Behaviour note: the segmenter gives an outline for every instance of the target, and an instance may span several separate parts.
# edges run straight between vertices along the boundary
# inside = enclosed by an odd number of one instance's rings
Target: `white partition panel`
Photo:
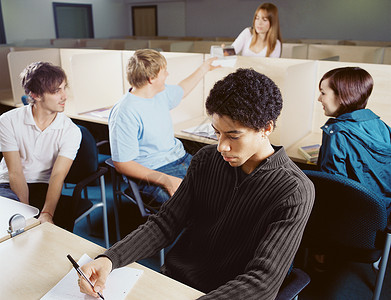
[[[227,46],[232,44],[232,42],[230,41],[194,41],[193,50],[193,52],[198,53],[206,53],[204,54],[210,53],[211,46],[220,46],[223,44],[227,45]]]
[[[386,48],[385,47],[384,54],[383,63],[386,64],[387,64],[391,65],[391,46]]]
[[[88,39],[84,41],[86,49],[87,48],[103,49],[107,49],[109,46],[110,40],[108,39]]]
[[[280,117],[277,122],[277,126],[276,130],[280,132],[280,142],[286,149],[311,132],[313,114],[315,87],[316,61],[309,61],[295,65],[289,66],[286,71],[284,84],[281,88],[283,96],[283,109]]]
[[[9,105],[13,106],[14,104],[11,85],[10,75],[7,57],[9,52],[11,51],[10,46],[0,46],[0,101],[2,104]]]
[[[172,40],[164,39],[162,40],[156,39],[152,40],[149,40],[149,47],[147,48],[155,49],[166,52],[170,51],[170,47],[171,43],[180,41],[178,40]]]
[[[66,107],[66,111],[72,111],[72,109],[71,108],[67,109],[67,105],[68,106],[72,107],[72,103],[74,100],[74,90],[73,92],[74,84],[74,79],[72,65],[72,57],[75,55],[81,54],[85,54],[102,53],[108,50],[86,49],[82,49],[79,48],[75,49],[60,49],[60,55],[61,65],[67,75],[68,83],[67,95],[68,97]]]
[[[374,63],[378,64],[382,63],[383,59],[384,52],[384,48],[379,47],[363,46],[332,45],[308,45],[308,59],[316,60],[321,59],[326,59],[330,57],[339,56],[339,61],[344,62]]]
[[[79,47],[80,40],[76,39],[74,39],[68,38],[70,39],[65,38],[63,39],[55,39],[52,41],[52,45],[57,48],[75,48]]]
[[[312,128],[313,131],[319,131],[319,128],[329,119],[324,114],[323,107],[317,100],[319,94],[318,87],[319,81],[326,72],[335,68],[351,66],[357,66],[364,69],[370,73],[374,80],[374,87],[371,95],[369,98],[367,107],[374,111],[384,121],[391,127],[391,65],[370,64],[356,63],[329,62],[325,61],[319,61],[315,85],[317,90],[315,94],[314,101],[313,123]]]
[[[0,90],[11,90],[11,85],[9,69],[8,64],[7,56],[10,51],[11,51],[9,46],[0,46]]]
[[[124,44],[124,49],[127,50],[132,50],[148,48],[149,44],[148,40],[136,40],[128,39],[130,40],[126,40]]]
[[[73,97],[66,105],[66,112],[70,114],[78,114],[105,107],[112,106],[123,94],[122,60],[121,51],[102,51],[96,50],[96,52],[91,52],[83,54],[78,54],[72,55],[70,59],[71,69],[69,76],[72,83]]]
[[[55,65],[61,66],[60,53],[59,49],[41,49],[43,50],[24,51],[10,52],[8,55],[8,63],[10,72],[13,97],[15,106],[21,103],[21,96],[25,94],[24,90],[21,86],[19,76],[26,66],[33,62],[42,61],[49,62]]]
[[[283,43],[282,48],[281,58],[291,58],[302,59],[306,59],[308,54],[308,44],[290,43]]]
[[[162,52],[167,61],[167,70],[169,74],[166,81],[167,84],[177,84],[195,71],[203,62],[203,54],[179,53]],[[203,115],[204,108],[203,95],[203,80],[201,80],[199,84],[195,87],[189,95],[183,99],[179,105],[171,111],[171,113],[173,124],[179,123],[190,119],[198,117]],[[131,55],[133,55],[134,51],[123,51],[123,65],[124,93],[129,90],[130,86],[127,80],[126,73],[126,66]]]
[[[179,42],[174,42],[170,44],[170,52],[188,52],[186,53],[194,52],[193,47],[194,49],[194,42],[192,41],[177,41]]]
[[[280,116],[277,121],[276,127],[270,138],[272,143],[278,145],[284,145],[286,148],[312,130],[311,129],[314,87],[315,66],[315,62],[306,60],[274,58],[246,57],[239,56],[234,68],[221,68],[208,73],[205,78],[205,83],[204,98],[206,99],[215,82],[225,77],[225,76],[239,68],[251,68],[258,72],[264,74],[273,80],[281,90],[284,102],[283,108]]]

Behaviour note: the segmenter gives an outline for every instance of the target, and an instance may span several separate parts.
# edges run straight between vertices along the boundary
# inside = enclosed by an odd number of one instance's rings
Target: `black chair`
[[[103,229],[106,249],[109,247],[108,221],[107,208],[104,176],[108,170],[106,167],[99,167],[98,162],[98,149],[94,138],[86,127],[78,125],[82,134],[82,140],[77,155],[67,176],[65,179],[64,183],[75,184],[72,195],[72,206],[71,210],[73,214],[72,218],[75,224],[85,217],[87,217],[89,222],[90,213],[96,209],[101,207],[103,210]],[[87,186],[97,186],[100,185],[100,190],[101,196],[98,202],[92,201],[88,197]],[[63,195],[62,198],[67,197]]]
[[[116,171],[115,167],[111,158],[106,160],[106,163],[109,167],[111,171],[114,205],[114,212],[116,227],[117,240],[121,239],[120,235],[119,216],[118,210],[121,205],[121,198],[124,197],[132,203],[138,206],[138,208],[142,217],[147,217],[152,214],[156,213],[159,209],[159,204],[156,204],[152,199],[145,196],[143,197],[140,193],[139,188],[135,181],[128,177]],[[160,252],[160,262],[162,266],[164,262],[164,248]]]
[[[345,177],[312,170],[304,170],[305,174],[311,179],[315,186],[316,193],[314,206],[303,236],[302,246],[308,249],[314,249],[315,253],[320,253],[341,259],[365,263],[373,263],[382,257],[372,299],[379,299],[390,249],[391,238],[390,227],[387,223],[387,213],[384,200],[379,197],[358,182]]]
[[[298,268],[293,267],[290,272],[285,279],[275,299],[276,300],[288,300],[297,299],[300,292],[309,284],[310,280],[309,275],[302,270]]]

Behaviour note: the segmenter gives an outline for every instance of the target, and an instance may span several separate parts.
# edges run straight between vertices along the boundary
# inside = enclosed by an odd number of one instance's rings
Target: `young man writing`
[[[37,62],[29,65],[20,75],[23,88],[28,96],[30,104],[7,112],[0,116],[0,139],[3,158],[0,164],[0,195],[32,205],[42,210],[38,219],[42,222],[52,222],[61,193],[64,180],[71,166],[79,148],[81,137],[80,129],[67,117],[63,113],[67,97],[65,92],[67,79],[64,71],[59,67],[46,62]]]
[[[161,272],[207,294],[199,299],[274,299],[287,273],[299,246],[304,229],[312,208],[314,197],[314,188],[311,182],[288,157],[283,147],[272,146],[268,138],[274,127],[282,107],[282,99],[279,89],[269,78],[250,69],[240,69],[216,83],[206,101],[207,112],[212,116],[212,123],[218,138],[218,146],[212,145],[203,148],[194,156],[185,178],[172,198],[163,205],[158,213],[149,217],[148,221],[82,269],[93,280],[95,293],[84,280],[80,280],[81,291],[96,296],[95,292],[102,291],[105,281],[111,270],[152,255],[172,243],[182,231],[182,235],[166,256]]]
[[[174,137],[172,121],[170,115],[170,110],[176,107],[180,102],[198,83],[208,71],[217,68],[210,65],[214,59],[210,59],[205,62],[192,74],[177,85],[166,85],[165,82],[168,75],[166,58],[158,52],[149,48],[136,51],[129,61],[127,67],[127,77],[131,87],[130,91],[113,107],[109,117],[109,135],[112,158],[116,169],[120,173],[140,181],[141,192],[160,203],[165,202],[175,192],[185,175],[192,156],[186,152],[181,142]]]

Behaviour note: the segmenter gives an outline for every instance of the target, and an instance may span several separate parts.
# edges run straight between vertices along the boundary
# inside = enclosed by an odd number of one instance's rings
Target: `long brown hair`
[[[255,45],[258,39],[258,36],[254,28],[256,17],[260,10],[265,10],[267,14],[267,18],[270,24],[270,28],[266,35],[267,46],[267,50],[266,57],[269,57],[275,48],[278,39],[282,43],[279,23],[278,8],[274,4],[270,3],[263,3],[256,9],[253,20],[251,29],[250,30],[253,37],[250,46],[251,47]]]

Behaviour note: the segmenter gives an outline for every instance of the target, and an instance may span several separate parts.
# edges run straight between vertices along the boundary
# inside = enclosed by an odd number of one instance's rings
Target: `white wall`
[[[45,0],[2,0],[1,2],[7,43],[11,43],[21,41],[28,39],[46,39],[55,38],[55,29],[52,3],[59,1]],[[93,19],[94,27],[94,33],[96,38],[102,38],[123,36],[128,34],[127,6],[122,0],[69,0],[61,2],[85,4],[92,4]]]
[[[158,28],[160,36],[176,36],[235,37],[246,27],[251,25],[253,14],[257,6],[263,2],[258,0],[111,0],[56,0],[62,2],[92,4],[95,37],[102,38],[132,35],[131,14],[131,6],[144,5],[158,5]],[[302,38],[313,39],[360,40],[391,41],[391,0],[331,0],[327,1],[313,0],[268,0],[279,7],[281,28],[283,39],[298,39]],[[53,0],[1,0],[7,43],[28,39],[46,39],[55,37],[55,32],[52,5]]]

